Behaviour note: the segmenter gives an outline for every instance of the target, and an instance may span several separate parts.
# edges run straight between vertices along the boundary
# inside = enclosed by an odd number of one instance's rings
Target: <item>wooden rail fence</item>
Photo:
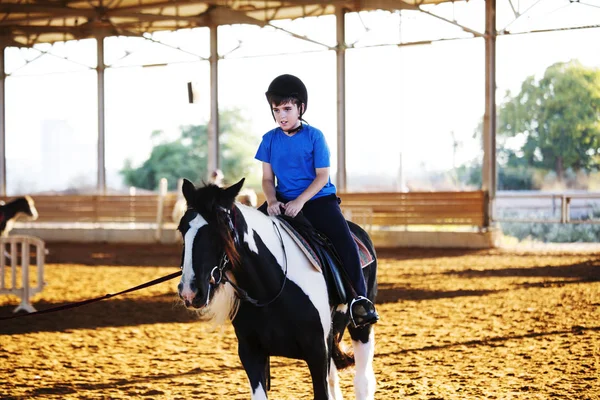
[[[410,225],[457,225],[483,227],[488,226],[487,203],[487,191],[451,192],[441,192],[370,192],[360,193],[356,192],[340,193],[342,209],[348,218],[363,225],[395,226]],[[157,195],[98,195],[32,196],[39,214],[38,222],[128,222],[159,223],[172,222],[171,215],[178,196],[174,193],[167,193],[163,196]],[[264,197],[259,195],[259,206],[264,201]]]
[[[483,191],[471,191],[467,192],[416,192],[342,193],[338,196],[342,199],[341,208],[352,219],[359,218],[363,220],[367,220],[369,225],[391,226],[398,225],[465,225],[481,227],[487,226],[487,214],[486,210],[487,198],[487,193]]]
[[[92,223],[115,222],[160,223],[171,222],[171,214],[177,198],[174,193],[168,193],[164,196],[156,195],[67,195],[31,195],[35,203],[39,216],[36,222],[83,222]],[[4,198],[3,201],[9,201],[13,198]]]
[[[337,195],[342,199],[341,208],[347,218],[362,225],[394,226],[399,225],[451,225],[472,226],[482,228],[488,226],[487,201],[487,192],[481,190],[454,192],[447,191],[439,192],[344,192]],[[258,206],[265,201],[264,195],[258,193]]]

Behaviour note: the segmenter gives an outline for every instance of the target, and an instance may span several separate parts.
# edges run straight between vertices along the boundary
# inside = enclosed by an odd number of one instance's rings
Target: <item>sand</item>
[[[377,382],[376,399],[600,399],[600,255],[593,253],[503,250],[468,251],[462,250],[406,249],[380,250],[378,310],[382,320],[375,326],[376,346],[374,365]],[[176,279],[146,289],[70,310],[0,322],[0,399],[250,399],[247,380],[236,353],[237,341],[230,325],[216,327],[200,321],[180,304],[176,295]],[[44,291],[33,298],[37,310],[114,293],[178,270],[180,250],[177,246],[93,245],[49,244]],[[272,386],[269,395],[272,399],[312,399],[309,373],[303,362],[275,357],[271,361]],[[15,296],[0,295],[0,317],[10,316],[18,301]],[[341,385],[346,399],[353,398],[352,370],[341,372]]]

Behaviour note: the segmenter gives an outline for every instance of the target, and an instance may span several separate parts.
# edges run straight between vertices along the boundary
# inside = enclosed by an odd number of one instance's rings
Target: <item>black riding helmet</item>
[[[308,96],[306,87],[302,81],[298,77],[288,74],[277,76],[270,84],[266,93],[265,94],[272,113],[272,103],[277,105],[289,101],[295,101],[300,110],[300,120],[307,107]],[[304,105],[304,110],[302,110],[301,106],[302,102]]]

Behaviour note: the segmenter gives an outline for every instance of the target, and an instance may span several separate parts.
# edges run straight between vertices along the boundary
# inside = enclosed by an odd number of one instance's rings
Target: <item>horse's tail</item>
[[[347,352],[341,348],[341,341],[348,322],[348,315],[344,312],[340,312],[339,310],[334,312],[333,319],[333,335],[332,354],[332,358],[337,369],[341,370],[354,365],[355,361],[354,356],[351,352]]]
[[[334,343],[332,355],[333,360],[338,371],[354,365],[355,363],[354,355],[346,352],[341,349],[339,341],[334,338]]]

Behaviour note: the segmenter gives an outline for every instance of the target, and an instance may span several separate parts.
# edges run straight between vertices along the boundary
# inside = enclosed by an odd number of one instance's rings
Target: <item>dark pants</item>
[[[357,295],[366,297],[366,287],[363,275],[357,246],[353,239],[347,223],[343,215],[336,195],[328,195],[306,202],[302,210],[302,214],[310,221],[314,228],[328,237],[337,252]],[[267,214],[267,204],[266,202],[258,208],[264,213]],[[281,203],[286,201],[278,196]]]

